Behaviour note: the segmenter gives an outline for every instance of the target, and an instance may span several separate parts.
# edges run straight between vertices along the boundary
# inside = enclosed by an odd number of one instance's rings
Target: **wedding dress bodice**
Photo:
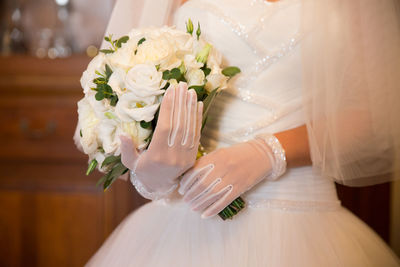
[[[302,38],[300,31],[301,0],[283,0],[276,2],[268,2],[264,0],[219,0],[218,2],[210,0],[191,0],[178,9],[174,19],[178,28],[185,29],[185,21],[191,18],[195,25],[200,22],[202,33],[223,55],[224,65],[232,65],[240,67],[243,72],[232,80],[229,87],[218,96],[211,109],[201,143],[210,150],[240,142],[253,138],[256,134],[265,132],[274,133],[297,127],[305,123],[302,107],[301,53],[300,49]],[[336,207],[338,203],[334,183],[318,174],[311,166],[290,169],[278,181],[272,182],[264,181],[246,195],[246,200],[252,205],[281,205],[285,208],[302,206],[316,208],[323,206],[324,211],[329,206]]]

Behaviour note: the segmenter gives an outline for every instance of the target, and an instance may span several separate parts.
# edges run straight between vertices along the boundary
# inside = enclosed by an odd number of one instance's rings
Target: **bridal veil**
[[[324,176],[328,176],[345,185],[360,186],[384,182],[393,178],[393,174],[399,167],[400,131],[400,26],[398,0],[303,0],[303,28],[305,36],[302,45],[303,61],[303,79],[304,101],[313,165],[321,170]]]

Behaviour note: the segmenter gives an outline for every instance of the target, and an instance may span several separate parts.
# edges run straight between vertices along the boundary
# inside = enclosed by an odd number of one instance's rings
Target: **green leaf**
[[[82,130],[81,128],[80,131],[80,137],[83,137]]]
[[[203,72],[205,76],[205,77],[209,75],[211,73],[211,69],[206,67],[206,65],[204,65],[201,69]]]
[[[111,156],[106,157],[103,162],[101,166],[102,168],[111,164],[120,163],[121,161],[121,156],[115,156],[111,155]]]
[[[118,100],[119,100],[117,95],[113,94],[115,95],[111,96],[110,101],[110,105],[115,107],[118,102]]]
[[[100,52],[107,54],[115,53],[114,52],[114,50],[110,49],[101,49]]]
[[[105,41],[110,42],[111,41],[110,37],[106,36],[104,38]]]
[[[86,175],[88,175],[93,172],[96,167],[98,163],[96,159],[93,159],[90,163],[86,172]]]
[[[228,66],[230,67],[227,67],[222,70],[222,74],[228,77],[232,77],[241,72],[241,71],[238,67],[232,66]]]
[[[104,93],[102,91],[98,91],[95,95],[95,99],[98,101],[100,101],[104,99]]]
[[[116,43],[116,46],[119,48],[121,48],[122,44],[127,42],[129,40],[129,36],[122,36],[121,39],[120,37]]]
[[[181,80],[181,79],[183,75],[180,70],[179,68],[174,68],[171,70],[164,70],[162,78],[165,80],[176,79],[177,81]]]
[[[196,31],[197,40],[199,40],[199,38],[201,34],[201,31],[200,24],[198,21],[198,27]]]
[[[196,92],[198,101],[202,101],[206,93],[206,91],[204,87],[204,85],[193,85],[188,88],[190,89],[194,89]]]
[[[188,32],[191,36],[193,32],[193,23],[190,18],[189,18],[187,22],[186,21],[186,26],[187,34]]]
[[[137,46],[141,45],[145,40],[146,42],[146,38],[142,37],[144,38],[142,38],[138,41]]]
[[[94,79],[93,82],[93,83],[98,84],[102,84],[107,82],[105,78],[103,77],[98,77]]]
[[[109,65],[107,63],[105,66],[105,78],[108,83],[108,81],[113,72]]]
[[[217,88],[215,89],[209,93],[209,95],[204,99],[203,104],[203,118],[202,127],[204,127],[207,117],[208,112],[210,107],[218,93],[218,89],[220,88]]]
[[[103,176],[97,181],[96,186],[100,186],[102,184],[108,179],[110,172],[108,173]]]
[[[141,121],[140,122],[140,126],[145,129],[147,129],[151,127],[152,123],[151,122],[147,122],[143,120]]]
[[[107,190],[115,180],[123,174],[127,172],[128,170],[122,163],[119,163],[115,164],[109,174],[109,175],[103,185],[104,190]]]

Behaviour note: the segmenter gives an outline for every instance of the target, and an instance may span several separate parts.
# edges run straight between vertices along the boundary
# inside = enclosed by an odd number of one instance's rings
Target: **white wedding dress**
[[[138,266],[202,267],[311,266],[400,266],[398,259],[383,241],[366,225],[340,205],[333,181],[322,177],[310,166],[290,169],[278,180],[273,182],[265,181],[243,195],[248,206],[232,220],[223,221],[217,216],[210,219],[201,219],[200,214],[191,211],[176,193],[170,200],[153,201],[134,212],[123,221],[89,262],[87,266]],[[303,125],[305,121],[302,106],[301,70],[302,66],[300,49],[304,36],[300,35],[301,0],[285,0],[271,3],[263,0],[218,0],[193,0],[185,4],[177,10],[174,20],[178,28],[184,29],[186,19],[191,18],[196,25],[199,20],[204,36],[224,55],[226,65],[240,66],[242,73],[230,83],[230,88],[219,95],[212,108],[202,140],[203,145],[210,150],[252,138],[255,134],[265,132],[273,133]]]

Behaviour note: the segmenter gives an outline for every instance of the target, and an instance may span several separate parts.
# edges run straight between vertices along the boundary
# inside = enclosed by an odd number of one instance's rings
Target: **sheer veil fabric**
[[[379,183],[392,179],[394,175],[383,175],[398,170],[400,146],[400,77],[400,29],[399,2],[394,0],[383,0],[379,1],[369,0],[303,0],[302,24],[306,37],[302,44],[303,66],[303,94],[313,165],[322,171],[323,175],[333,178],[340,183],[352,186],[361,186]]]
[[[182,0],[117,0],[112,13],[105,35],[112,34],[118,37],[128,33],[132,28],[139,27],[152,27],[150,26],[159,27],[165,25],[170,25],[172,21],[172,16],[174,12],[181,4]],[[107,44],[103,42],[102,47]]]

